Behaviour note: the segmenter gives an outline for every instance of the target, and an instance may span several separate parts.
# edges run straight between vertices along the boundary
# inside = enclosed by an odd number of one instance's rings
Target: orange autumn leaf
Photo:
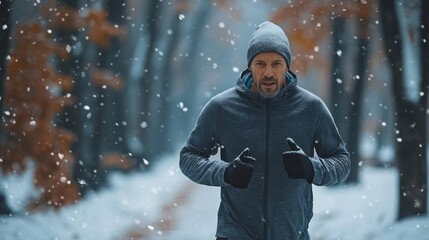
[[[72,133],[55,126],[54,120],[59,112],[74,99],[63,95],[64,90],[71,91],[73,87],[73,80],[70,76],[60,75],[51,65],[51,60],[58,52],[58,47],[51,38],[45,26],[40,23],[19,24],[14,34],[14,41],[7,64],[5,87],[5,96],[4,106],[7,114],[2,122],[7,138],[1,145],[0,157],[1,162],[0,166],[4,174],[17,173],[24,170],[27,161],[34,161],[36,170],[34,182],[42,191],[39,199],[34,200],[38,207],[52,206],[57,207],[76,201],[79,197],[78,188],[76,182],[64,185],[57,176],[61,176],[68,179],[72,179],[71,168],[74,160],[70,150],[74,137]]]
[[[110,153],[103,155],[101,162],[102,167],[105,169],[114,169],[131,170],[134,166],[134,162],[129,158],[121,154],[117,153]]]
[[[109,41],[111,37],[121,37],[125,36],[125,30],[118,26],[112,25],[107,19],[107,15],[105,11],[92,11],[84,18],[88,23],[89,31],[89,35],[88,33],[89,40],[104,48],[108,48],[110,45]]]
[[[116,90],[119,90],[123,88],[123,81],[121,77],[114,75],[111,71],[98,69],[91,72],[91,78],[94,83],[98,86],[101,87],[105,86]]]
[[[56,1],[50,0],[43,5],[41,9],[42,15],[48,19],[48,23],[50,27],[59,28],[70,31],[74,31],[83,28],[85,25],[85,20],[81,17],[79,11],[71,7],[63,6],[58,7]]]
[[[281,26],[285,31],[292,45],[292,50],[293,56],[292,65],[295,70],[306,72],[314,65],[326,72],[327,64],[326,57],[323,56],[318,47],[325,41],[329,41],[331,30],[331,22],[333,17],[340,16],[348,19],[357,17],[367,21],[370,16],[373,6],[371,2],[353,0],[353,1],[340,2],[332,0],[315,2],[310,0],[300,0],[302,1],[285,4],[272,14],[271,20]]]

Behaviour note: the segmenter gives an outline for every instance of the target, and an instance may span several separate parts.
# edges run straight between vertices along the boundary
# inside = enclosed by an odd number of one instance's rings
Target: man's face
[[[249,68],[252,74],[254,87],[258,90],[261,95],[268,98],[271,98],[278,94],[281,88],[285,87],[285,75],[287,71],[287,65],[284,58],[280,55],[276,53],[272,52],[264,52],[256,55],[251,64]]]

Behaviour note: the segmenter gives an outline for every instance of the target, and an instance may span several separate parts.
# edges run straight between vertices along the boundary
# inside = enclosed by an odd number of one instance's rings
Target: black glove
[[[290,147],[291,151],[287,151],[282,154],[283,158],[283,162],[284,168],[287,173],[289,178],[296,179],[306,179],[310,183],[312,182],[314,175],[314,170],[310,159],[299,146],[295,143],[293,139],[287,137],[287,142]]]
[[[249,148],[245,148],[242,153],[227,166],[224,175],[224,180],[231,185],[238,188],[247,188],[251,178],[252,177],[253,167],[250,163],[254,162],[256,158],[249,156]]]

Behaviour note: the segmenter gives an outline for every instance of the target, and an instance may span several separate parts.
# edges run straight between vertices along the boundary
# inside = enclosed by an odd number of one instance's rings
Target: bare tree
[[[347,147],[351,156],[351,171],[347,180],[348,183],[355,183],[359,182],[358,174],[359,164],[361,157],[359,150],[359,144],[361,132],[363,96],[364,92],[368,66],[368,61],[370,53],[370,30],[368,27],[372,11],[371,10],[372,6],[368,3],[364,4],[356,3],[357,5],[356,17],[357,27],[357,39],[355,42],[357,49],[353,60],[354,72],[352,82],[352,91],[347,102],[350,103],[350,108],[343,106],[344,109],[348,110],[347,117],[348,115],[348,125],[346,137]]]
[[[129,159],[122,154],[127,152],[127,148],[125,143],[125,127],[123,123],[125,121],[124,94],[123,88],[124,84],[122,74],[125,70],[121,41],[123,39],[113,38],[107,41],[105,46],[97,46],[97,55],[96,59],[97,63],[97,68],[92,71],[96,99],[95,108],[91,113],[94,120],[94,131],[91,137],[92,153],[92,159],[98,159],[101,161],[99,165],[98,181],[100,185],[104,185],[108,168],[118,168],[122,170],[128,170],[133,166]],[[124,24],[126,9],[126,0],[107,0],[105,7],[106,21],[119,27]]]
[[[139,102],[138,106],[140,106],[137,114],[138,118],[138,122],[142,127],[138,134],[140,140],[143,144],[143,153],[145,158],[152,160],[156,153],[153,147],[154,145],[159,144],[152,140],[154,129],[151,127],[156,125],[156,124],[152,115],[155,114],[151,111],[157,111],[154,109],[155,93],[153,90],[155,89],[155,79],[157,75],[155,64],[160,62],[156,60],[156,50],[160,33],[160,28],[158,27],[161,23],[160,18],[160,13],[164,5],[164,2],[152,1],[148,9],[148,16],[146,20],[147,28],[149,36],[149,41],[143,66],[144,72],[139,83],[139,96],[138,100]],[[143,158],[143,156],[138,156],[138,158]]]
[[[104,118],[107,121],[106,128],[102,131],[107,142],[102,152],[104,152],[109,149],[124,153],[128,153],[128,148],[125,141],[125,116],[128,112],[127,105],[124,101],[125,90],[121,87],[120,89],[106,88],[106,93],[104,107],[105,111]],[[129,58],[125,53],[124,48],[127,47],[128,37],[125,39],[115,38],[111,39],[111,44],[108,55],[106,57],[105,67],[109,69],[113,75],[120,77],[123,83],[122,85],[127,85],[127,79],[123,77],[123,76],[128,69],[126,64]],[[111,23],[120,27],[124,27],[125,23],[127,0],[109,0],[107,5],[108,9],[108,18]]]
[[[426,151],[427,143],[427,132],[426,113],[428,106],[428,98],[427,93],[429,85],[429,80],[427,71],[427,55],[423,55],[428,53],[428,43],[422,43],[421,67],[422,71],[421,77],[420,88],[421,93],[418,101],[414,102],[407,98],[405,91],[404,76],[403,72],[404,64],[403,54],[404,52],[402,45],[403,41],[399,25],[399,18],[397,11],[396,1],[378,1],[380,9],[380,16],[385,52],[391,73],[392,81],[392,87],[395,109],[397,139],[395,148],[399,171],[399,213],[398,218],[401,219],[410,216],[427,214],[427,155]],[[426,29],[420,32],[422,36],[428,36],[427,29],[428,24],[427,1],[423,0],[420,5],[421,13],[421,24],[418,26],[426,26],[419,29]]]
[[[2,114],[4,93],[4,85],[6,69],[6,57],[8,53],[9,49],[9,40],[11,27],[10,24],[10,14],[12,10],[12,0],[7,0],[5,1],[0,1],[0,46],[2,46],[0,49],[0,115]],[[6,200],[4,194],[0,191],[0,214],[9,214],[12,212],[7,205]],[[2,126],[0,126],[0,142],[3,138],[3,133]],[[0,120],[0,122],[3,126],[3,120]]]
[[[182,14],[189,11],[190,5],[187,0],[182,0],[177,2],[173,9],[173,13],[168,26],[170,33],[168,36],[168,40],[165,53],[164,54],[164,62],[162,66],[163,71],[161,71],[160,76],[161,85],[160,83],[161,100],[159,106],[159,114],[157,128],[159,132],[158,138],[156,142],[163,144],[156,144],[157,151],[169,152],[173,150],[171,135],[172,127],[171,129],[172,117],[172,102],[173,86],[175,78],[174,75],[174,66],[177,66],[177,60],[176,56],[179,49],[180,41],[183,28],[182,21],[179,21],[181,13]]]
[[[4,84],[3,84],[6,71],[6,57],[8,53],[9,49],[9,45],[10,29],[11,29],[10,22],[10,17],[12,2],[11,0],[4,1],[0,1],[0,46],[2,46],[0,49],[0,110],[2,109],[2,105],[4,93]]]
[[[345,53],[348,48],[346,46],[347,42],[345,36],[346,21],[345,17],[341,15],[336,15],[338,16],[333,17],[332,24],[332,39],[331,68],[331,101],[330,108],[334,117],[337,121],[337,125],[341,133],[346,133],[345,119],[347,114],[346,103],[346,96],[345,83],[346,73],[345,64],[341,64],[343,61],[343,57]]]
[[[88,68],[84,65],[87,60],[86,56],[89,54],[88,47],[88,41],[83,40],[82,35],[79,31],[79,21],[78,10],[80,6],[79,1],[67,0],[60,0],[58,3],[58,12],[71,27],[67,27],[60,24],[55,27],[57,41],[64,46],[69,46],[70,54],[65,59],[58,59],[57,64],[57,68],[61,73],[73,76],[75,80],[73,90],[69,93],[75,100],[75,104],[65,108],[59,119],[59,124],[73,132],[76,136],[76,140],[72,146],[72,151],[77,160],[74,166],[74,177],[80,184],[80,190],[81,194],[85,194],[89,189],[95,188],[97,178],[95,175],[97,169],[91,155],[91,145],[89,141],[89,136],[92,132],[93,126],[87,116],[89,104],[87,101],[92,99],[87,97],[92,95],[88,92],[91,88],[88,87],[89,77]]]
[[[198,69],[199,63],[196,59],[200,50],[202,47],[199,41],[203,34],[205,29],[205,24],[209,17],[212,3],[209,1],[201,1],[198,5],[198,9],[192,19],[194,21],[190,30],[189,36],[189,40],[186,47],[187,47],[186,52],[188,56],[181,64],[182,71],[180,76],[185,82],[186,89],[185,94],[183,97],[185,104],[187,104],[189,110],[187,113],[188,116],[196,116],[198,108],[195,105],[197,99],[196,94],[198,93],[199,81],[200,78]],[[187,132],[191,129],[192,125],[192,121],[188,119],[182,115],[177,115],[179,118],[176,123],[182,131]],[[185,118],[180,118],[180,116],[184,117]]]

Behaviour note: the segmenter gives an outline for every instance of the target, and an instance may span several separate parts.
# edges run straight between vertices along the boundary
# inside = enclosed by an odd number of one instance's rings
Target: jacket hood
[[[275,102],[284,98],[287,94],[296,89],[297,85],[297,77],[295,73],[290,70],[289,69],[286,73],[286,86],[281,89],[277,95],[271,98],[267,98],[263,96],[258,92],[255,92],[250,89],[251,82],[253,81],[252,76],[252,75],[249,69],[246,69],[241,73],[239,78],[236,83],[236,89],[243,94],[255,100],[265,102],[267,99],[271,99],[272,102]]]

